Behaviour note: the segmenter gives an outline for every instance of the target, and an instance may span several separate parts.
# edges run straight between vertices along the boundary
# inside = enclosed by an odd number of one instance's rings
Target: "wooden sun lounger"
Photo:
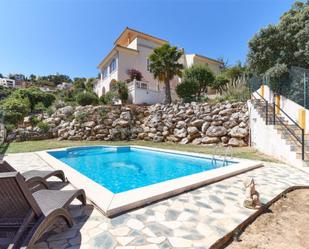
[[[73,223],[72,217],[66,209],[75,198],[79,199],[85,206],[86,202],[86,199],[84,190],[69,190],[65,191],[55,190],[40,190],[32,194],[27,185],[22,175],[17,172],[11,172],[7,173],[0,173],[0,249],[5,248],[14,249],[25,248],[29,249],[33,247],[34,243],[47,231],[59,221],[59,218],[64,219],[69,227],[71,227]]]
[[[64,182],[66,181],[64,173],[62,170],[53,170],[47,171],[35,170],[31,170],[23,173],[21,173],[27,183],[28,187],[31,188],[35,186],[40,184],[44,186],[45,188],[49,188],[48,187],[47,179],[53,176],[57,177]],[[16,171],[7,161],[3,161],[0,165],[0,173],[9,172],[16,172]]]

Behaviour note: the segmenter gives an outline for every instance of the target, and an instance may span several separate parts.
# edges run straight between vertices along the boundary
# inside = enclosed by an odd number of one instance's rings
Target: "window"
[[[147,71],[150,71],[150,61],[148,57],[147,60]]]
[[[103,70],[102,75],[103,79],[107,77],[108,73],[107,67],[106,66]]]
[[[111,73],[116,70],[116,58],[115,58],[111,61],[110,66],[110,73]]]

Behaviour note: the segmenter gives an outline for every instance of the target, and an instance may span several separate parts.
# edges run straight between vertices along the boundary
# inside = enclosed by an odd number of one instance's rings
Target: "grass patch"
[[[228,149],[224,147],[212,146],[191,145],[191,144],[184,145],[169,143],[158,143],[150,141],[107,141],[109,142],[101,141],[71,141],[67,140],[59,141],[55,139],[51,139],[49,140],[32,141],[18,142],[14,142],[9,144],[6,150],[6,153],[32,152],[36,151],[52,149],[68,147],[79,146],[102,145],[136,145],[166,149],[199,153],[208,154],[222,155],[223,156],[227,153],[228,156],[230,156],[248,159],[257,160],[276,162],[277,160],[273,158],[261,153],[254,149],[249,147],[245,147]]]

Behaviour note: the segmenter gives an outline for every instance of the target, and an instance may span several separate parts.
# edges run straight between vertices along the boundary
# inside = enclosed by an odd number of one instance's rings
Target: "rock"
[[[228,145],[234,147],[241,147],[246,146],[246,144],[242,139],[236,138],[232,138],[230,139],[229,140]]]
[[[197,138],[193,140],[192,143],[194,145],[198,145],[202,143],[202,138]]]
[[[197,133],[199,133],[199,132],[198,128],[191,126],[192,127],[188,127],[187,130],[187,131],[189,135],[193,135]]]
[[[180,144],[188,144],[189,142],[188,138],[183,138],[180,142]]]
[[[184,128],[180,129],[175,129],[174,132],[174,136],[178,138],[185,138],[187,135],[187,130]]]
[[[198,119],[190,123],[190,126],[193,126],[200,129],[202,126],[204,122],[202,119]]]
[[[228,136],[224,136],[222,137],[221,138],[221,142],[225,144],[228,143],[229,139]]]
[[[64,107],[59,109],[56,111],[66,116],[69,116],[73,114],[74,110],[72,106],[66,106]]]
[[[156,142],[163,142],[164,141],[164,137],[162,136],[155,135],[153,138],[153,141]]]
[[[202,133],[206,133],[206,132],[210,125],[210,122],[205,122],[202,126],[201,131],[202,129]]]
[[[244,128],[240,128],[239,126],[235,126],[234,129],[233,127],[229,133],[230,136],[234,138],[244,138],[248,136],[248,130]]]
[[[89,121],[84,123],[83,122],[82,127],[91,127],[91,128],[95,126],[97,124],[93,121]]]
[[[186,128],[187,125],[185,121],[178,121],[176,127],[177,128],[179,129]]]
[[[227,131],[225,127],[221,126],[211,126],[207,129],[206,134],[207,136],[212,137],[219,137],[223,136],[227,134]]]
[[[221,111],[220,110],[219,115],[220,115],[224,116],[232,114],[234,111],[234,109],[225,109]]]
[[[217,137],[203,137],[201,142],[204,144],[214,144],[220,142],[220,139]]]

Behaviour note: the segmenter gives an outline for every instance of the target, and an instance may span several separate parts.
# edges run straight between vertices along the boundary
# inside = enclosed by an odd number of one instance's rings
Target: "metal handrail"
[[[277,124],[276,123],[276,119],[280,122],[293,137],[301,144],[302,148],[302,160],[306,159],[305,158],[305,148],[304,129],[294,120],[281,108],[274,102],[273,103],[273,125]],[[297,136],[294,131],[289,128],[276,114],[276,108],[277,108],[298,128],[300,129],[301,133],[301,137]],[[257,92],[253,92],[252,95],[256,100],[257,98],[253,95],[256,94],[266,103],[265,109],[266,119],[266,125],[268,125],[269,124],[268,119],[268,101],[256,91]]]

